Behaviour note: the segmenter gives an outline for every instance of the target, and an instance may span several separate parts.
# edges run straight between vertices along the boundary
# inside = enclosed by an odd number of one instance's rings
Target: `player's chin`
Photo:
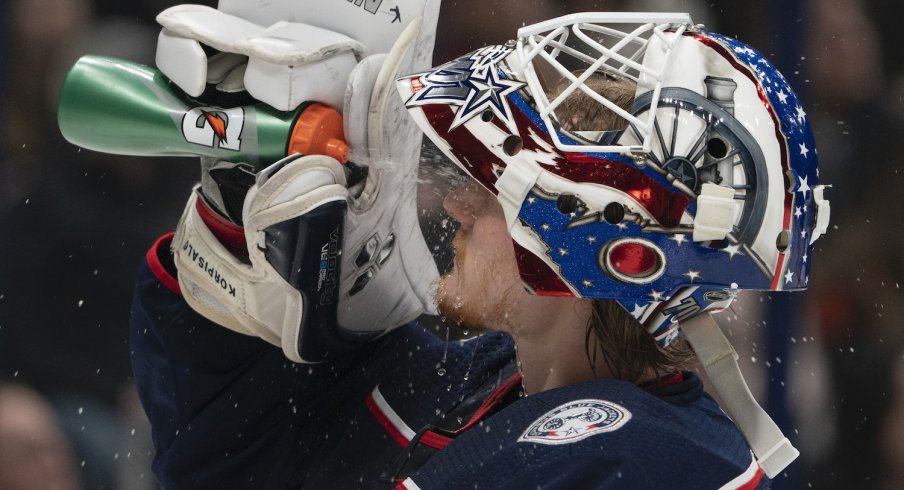
[[[473,302],[465,299],[459,294],[458,285],[458,277],[454,270],[441,278],[436,293],[437,310],[447,324],[469,332],[481,332],[487,330],[486,319],[476,310]]]
[[[441,315],[448,317],[464,307],[464,301],[461,296],[461,292],[459,287],[458,268],[454,266],[451,271],[442,275],[437,282],[434,299],[437,309]]]

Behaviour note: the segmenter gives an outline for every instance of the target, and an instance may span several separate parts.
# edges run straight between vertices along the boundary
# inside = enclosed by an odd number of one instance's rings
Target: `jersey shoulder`
[[[597,380],[524,397],[459,437],[414,477],[458,487],[484,486],[492,482],[506,482],[505,489],[539,485],[545,488],[699,488],[755,488],[763,478],[743,437],[730,420],[703,391],[698,377],[692,375],[664,394],[655,394],[631,384],[615,380]]]

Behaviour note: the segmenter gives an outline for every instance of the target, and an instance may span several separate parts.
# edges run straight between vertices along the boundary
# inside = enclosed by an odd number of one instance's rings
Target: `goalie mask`
[[[806,112],[785,79],[761,54],[736,40],[702,30],[685,14],[589,13],[570,15],[519,29],[517,41],[483,48],[429,71],[400,79],[397,84],[410,112],[428,137],[467,174],[496,196],[503,207],[523,282],[536,294],[617,300],[664,346],[676,336],[679,321],[728,306],[738,290],[796,290],[807,288],[813,243],[828,226],[829,206],[818,183],[817,156]],[[616,124],[587,123],[594,113],[610,114]]]

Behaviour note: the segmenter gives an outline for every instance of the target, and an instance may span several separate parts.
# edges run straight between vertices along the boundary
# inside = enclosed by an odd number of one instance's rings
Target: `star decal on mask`
[[[793,271],[788,271],[785,275],[786,284],[792,282],[794,273]]]
[[[807,194],[811,189],[808,183],[808,176],[804,176],[802,177],[798,177],[799,182],[797,192],[801,192],[806,200]]]
[[[646,310],[648,305],[642,305],[635,303],[635,305],[633,311],[631,311],[631,315],[636,319],[640,319],[643,315]]]
[[[501,79],[497,69],[487,69],[484,77],[480,77],[476,72],[472,72],[470,77],[463,82],[470,88],[467,98],[464,103],[462,108],[458,111],[450,129],[457,127],[489,108],[496,116],[505,121],[511,120],[510,109],[504,99],[506,95],[524,86],[522,82],[514,82],[509,80]]]
[[[730,258],[731,259],[732,259],[737,255],[744,255],[740,250],[740,245],[729,245],[722,249],[722,251],[729,254]]]
[[[440,67],[434,71],[421,76],[422,89],[417,91],[405,105],[412,106],[427,104],[444,104],[459,106],[450,129],[454,129],[487,110],[491,110],[495,116],[511,127],[514,122],[506,96],[525,86],[524,83],[508,79],[498,65],[513,49],[506,46],[491,46],[476,51]]]
[[[700,279],[700,272],[698,271],[690,270],[686,273],[682,275],[689,278],[691,282],[693,282]]]
[[[682,234],[674,234],[673,236],[668,239],[675,241],[679,248],[682,244],[686,243],[686,235]]]

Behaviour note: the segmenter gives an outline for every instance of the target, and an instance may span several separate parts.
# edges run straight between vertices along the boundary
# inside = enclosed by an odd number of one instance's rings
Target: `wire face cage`
[[[649,153],[654,145],[655,121],[663,79],[671,68],[672,60],[671,52],[683,33],[694,25],[688,14],[653,14],[623,13],[583,14],[566,16],[519,29],[516,50],[520,64],[516,69],[522,73],[535,97],[535,101],[539,114],[558,149],[573,152],[611,152],[625,154]],[[556,117],[556,109],[577,90],[625,120],[638,136],[639,144],[617,146],[601,132],[566,131],[568,139],[562,140],[563,124]],[[603,73],[610,77],[626,79],[637,85],[637,93],[652,92],[652,106],[639,118],[615,102],[591,89],[586,82],[594,73]],[[650,66],[643,61],[650,43],[655,36],[665,52]],[[562,80],[559,91],[550,99],[551,80]]]

